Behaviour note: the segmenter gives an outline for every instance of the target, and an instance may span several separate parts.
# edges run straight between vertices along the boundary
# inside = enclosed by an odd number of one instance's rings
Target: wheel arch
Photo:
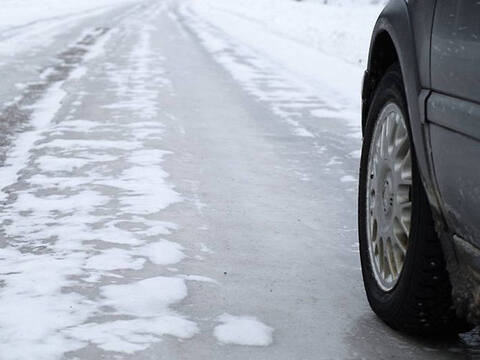
[[[389,33],[385,30],[380,30],[372,40],[370,54],[368,64],[368,68],[366,72],[363,86],[362,101],[362,130],[365,131],[366,122],[372,99],[375,91],[380,81],[389,67],[396,62],[399,62],[397,49]]]
[[[429,155],[429,143],[424,135],[425,101],[429,94],[430,80],[429,58],[430,54],[429,48],[431,32],[431,25],[420,28],[414,27],[418,20],[412,18],[405,1],[391,1],[381,14],[375,26],[372,37],[369,54],[368,64],[364,79],[362,91],[362,130],[365,128],[371,101],[377,86],[385,72],[394,62],[398,62],[401,70],[409,114],[409,123],[411,130],[415,153],[422,181],[430,201],[435,210],[439,210],[436,188]],[[421,62],[419,60],[418,52],[420,52]],[[428,36],[428,42],[423,38]],[[428,55],[428,60],[423,58]]]

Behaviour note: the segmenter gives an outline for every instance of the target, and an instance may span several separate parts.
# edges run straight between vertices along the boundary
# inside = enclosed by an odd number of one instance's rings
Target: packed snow
[[[367,56],[371,32],[376,19],[383,8],[385,1],[352,0],[331,0],[327,2],[319,0],[305,0],[300,2],[292,0],[246,0],[236,1],[214,0],[193,1],[192,7],[199,15],[228,32],[233,34],[236,27],[238,32],[255,31],[260,37],[249,37],[255,40],[255,44],[247,40],[249,45],[254,45],[256,49],[263,48],[264,53],[268,53],[272,45],[263,41],[262,36],[266,33],[273,34],[284,39],[289,39],[302,44],[310,48],[342,60],[356,66],[363,67]],[[293,48],[286,47],[285,51],[295,52]]]
[[[272,342],[272,337],[273,329],[253,317],[245,316],[235,316],[228,314],[223,314],[217,319],[221,324],[214,328],[214,335],[220,343],[229,344],[257,346],[269,346]]]

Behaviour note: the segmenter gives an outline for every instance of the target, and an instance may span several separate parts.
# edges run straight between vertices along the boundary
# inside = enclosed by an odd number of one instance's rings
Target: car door
[[[439,189],[450,225],[457,235],[480,248],[480,2],[471,0],[437,0],[434,24],[432,32],[431,59],[431,81],[432,93],[427,101],[426,114],[429,127],[434,169]]]

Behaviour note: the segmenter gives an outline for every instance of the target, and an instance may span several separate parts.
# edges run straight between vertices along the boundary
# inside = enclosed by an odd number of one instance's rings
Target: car
[[[385,7],[374,27],[362,89],[362,118],[363,140],[359,179],[358,204],[358,229],[363,281],[370,306],[382,320],[395,329],[411,334],[425,336],[465,332],[480,322],[480,2],[467,0],[392,0]]]

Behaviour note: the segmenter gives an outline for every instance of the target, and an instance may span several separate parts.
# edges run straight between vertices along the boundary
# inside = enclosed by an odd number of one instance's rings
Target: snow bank
[[[265,30],[299,42],[355,65],[364,66],[367,55],[370,37],[375,21],[384,5],[382,1],[354,0],[330,1],[326,6],[323,1],[313,0],[300,2],[291,0],[240,0],[236,1],[214,0],[201,0],[192,2],[192,6],[195,12],[217,24],[221,19],[236,18],[260,26]]]

